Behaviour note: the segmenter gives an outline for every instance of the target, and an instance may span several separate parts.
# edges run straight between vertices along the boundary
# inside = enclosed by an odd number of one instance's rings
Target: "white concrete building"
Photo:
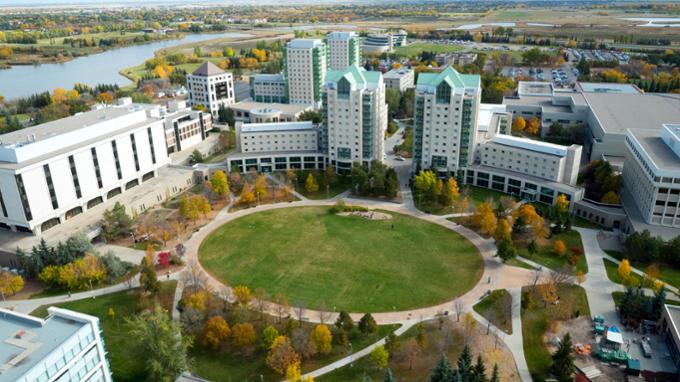
[[[387,32],[370,34],[364,39],[363,46],[363,50],[368,53],[377,54],[388,52],[392,52],[394,48],[408,45],[407,32],[403,30],[396,30]]]
[[[473,162],[476,142],[476,127],[481,95],[480,75],[462,75],[450,66],[439,73],[420,73],[416,87],[416,103],[414,113],[414,134],[413,173],[426,169],[432,169],[441,176],[457,175],[459,171]]]
[[[631,205],[635,208],[644,222],[648,224],[680,228],[680,125],[664,124],[661,129],[628,129],[626,137],[627,152],[623,170],[625,199],[624,204],[628,213]]]
[[[43,319],[0,308],[0,360],[0,381],[7,382],[62,381],[83,382],[112,382],[112,377],[101,333],[99,318],[64,309],[49,307],[47,319]]]
[[[236,130],[238,153],[228,156],[227,161],[230,171],[246,172],[253,170],[261,172],[283,171],[290,169],[323,169],[325,165],[325,157],[319,150],[319,128],[310,121],[294,122],[254,123],[249,124],[237,123]]]
[[[169,154],[191,148],[203,142],[207,137],[212,127],[212,119],[211,114],[193,110],[187,107],[185,101],[171,101],[165,109],[161,109],[161,115],[164,119],[166,146]]]
[[[387,105],[385,101],[385,86],[380,72],[370,72],[356,66],[351,66],[342,71],[329,71],[324,89],[323,103],[324,125],[322,129],[322,146],[328,157],[329,163],[335,166],[337,172],[346,172],[350,170],[353,163],[357,163],[368,166],[372,160],[383,161],[385,131],[387,127]]]
[[[232,74],[221,69],[210,62],[208,60],[191,74],[187,75],[187,86],[189,90],[189,102],[191,106],[198,105],[203,105],[211,114],[215,118],[217,118],[220,106],[225,106],[235,103],[235,97],[233,79]]]
[[[251,76],[250,77],[250,86],[251,98],[257,102],[278,103],[287,103],[288,101],[287,87],[286,82],[282,74],[256,74]]]
[[[289,122],[297,121],[302,112],[315,110],[313,105],[298,104],[264,103],[248,101],[241,101],[230,106],[234,113],[234,118],[236,122],[251,123]]]
[[[356,32],[332,32],[327,35],[326,42],[328,49],[328,70],[343,70],[349,66],[353,65],[362,66],[361,51],[361,42]]]
[[[326,46],[321,40],[315,39],[295,39],[288,42],[284,50],[284,64],[283,75],[287,85],[287,99],[289,103],[308,104],[320,105],[321,99],[321,92],[327,69],[327,51]]]
[[[129,99],[121,99],[118,105],[95,110],[9,133],[0,136],[0,228],[30,232],[37,234],[74,217],[103,202],[154,178],[160,168],[169,163],[168,151],[175,147],[186,148],[205,136],[206,119],[199,113],[180,111],[168,113],[166,109],[159,106],[131,104]],[[175,142],[176,146],[168,148],[169,136],[179,131],[179,137]]]
[[[398,69],[393,69],[384,74],[383,77],[385,84],[386,88],[391,89],[399,90],[401,92],[405,91],[406,89],[414,87],[415,72],[411,69],[405,68],[400,68]]]

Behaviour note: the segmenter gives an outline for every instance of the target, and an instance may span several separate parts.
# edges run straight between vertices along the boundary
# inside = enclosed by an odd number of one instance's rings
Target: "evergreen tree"
[[[343,311],[341,311],[335,323],[335,326],[347,332],[350,332],[354,327],[354,323],[353,321],[347,312]]]
[[[487,382],[486,373],[486,368],[483,360],[481,356],[479,355],[478,355],[476,363],[472,370],[471,381],[474,382]]]
[[[375,320],[370,313],[366,313],[360,320],[358,326],[359,330],[363,333],[365,334],[377,332],[378,326]]]
[[[454,376],[452,368],[448,360],[443,354],[438,363],[432,371],[430,378],[430,382],[454,382]]]
[[[500,382],[499,372],[498,369],[498,365],[496,364],[494,364],[494,366],[491,377],[489,381],[490,382]]]
[[[571,382],[575,367],[573,362],[572,343],[571,337],[568,332],[562,339],[556,352],[552,356],[552,364],[551,369],[557,380],[561,382]]]
[[[159,291],[159,282],[155,271],[153,267],[153,263],[147,255],[142,260],[140,266],[140,274],[139,279],[140,285],[144,291],[153,294]]]
[[[384,382],[397,382],[396,378],[394,377],[392,372],[390,368],[387,368],[384,379]]]
[[[472,356],[469,347],[465,344],[463,351],[458,360],[457,365],[458,367],[457,374],[459,374],[462,381],[467,382],[471,381],[472,371],[473,373]]]

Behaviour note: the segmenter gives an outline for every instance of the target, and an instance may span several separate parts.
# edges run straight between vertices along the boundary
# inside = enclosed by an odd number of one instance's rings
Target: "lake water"
[[[93,86],[99,84],[109,84],[128,85],[130,81],[118,73],[122,69],[140,64],[147,59],[152,57],[156,50],[183,44],[219,38],[243,38],[252,36],[245,33],[232,33],[208,34],[190,34],[181,39],[165,40],[147,44],[123,47],[84,57],[80,57],[64,63],[27,66],[15,66],[10,69],[0,71],[0,94],[8,99],[28,96],[39,92],[50,91],[58,87],[69,89],[77,83],[82,83]]]
[[[624,20],[631,21],[635,21],[646,22],[643,24],[639,24],[635,26],[642,27],[680,27],[680,18],[670,18],[650,17],[648,18],[642,17],[640,18],[621,18]]]

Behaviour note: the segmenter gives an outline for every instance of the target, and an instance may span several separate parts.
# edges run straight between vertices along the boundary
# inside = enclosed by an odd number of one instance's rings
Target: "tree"
[[[524,118],[521,116],[519,116],[513,121],[512,126],[512,130],[517,133],[519,133],[523,132],[526,126],[526,122]]]
[[[104,236],[106,240],[114,240],[125,235],[129,235],[132,231],[132,218],[128,215],[124,206],[118,202],[116,202],[110,211],[109,209],[104,211],[103,217],[101,223]]]
[[[456,374],[459,379],[465,381],[470,381],[473,371],[472,359],[472,355],[468,346],[467,343],[464,347],[462,352],[457,362],[458,369]]]
[[[267,190],[267,186],[266,177],[263,175],[259,175],[256,180],[253,187],[253,191],[258,198],[262,198],[266,197],[268,193]]]
[[[197,207],[196,203],[192,203],[192,199],[191,201],[185,194],[180,201],[179,211],[181,216],[185,219],[193,222],[197,220],[200,216],[200,212]]]
[[[318,353],[324,354],[328,354],[332,349],[332,335],[327,325],[322,324],[318,324],[313,328],[311,335],[311,339],[315,346]]]
[[[443,353],[440,359],[435,367],[432,371],[429,381],[432,382],[454,382],[454,373],[450,363]]]
[[[309,173],[306,179],[305,184],[305,188],[309,193],[313,193],[318,191],[319,190],[319,186],[313,174]]]
[[[205,160],[203,155],[199,150],[195,149],[191,154],[189,157],[189,160],[191,164],[201,163]]]
[[[470,381],[477,382],[487,382],[486,373],[486,368],[483,360],[480,354],[479,356],[478,354],[476,364],[472,367],[472,371]]]
[[[425,333],[425,329],[422,323],[418,323],[416,327],[417,332],[416,337],[416,342],[420,349],[424,349],[427,343],[427,339]]]
[[[251,345],[255,343],[257,338],[254,326],[250,323],[241,323],[233,326],[232,331],[232,340],[234,345],[238,347],[246,347]]]
[[[256,201],[256,197],[254,193],[252,192],[251,187],[248,183],[249,182],[245,182],[242,188],[241,193],[239,199],[239,203],[244,204],[248,204],[252,203]]]
[[[612,191],[608,191],[608,192],[604,194],[600,201],[603,203],[610,204],[620,204],[620,198],[616,192]]]
[[[246,286],[239,285],[234,287],[233,290],[234,297],[236,298],[236,302],[240,305],[244,306],[248,306],[249,303],[251,298],[249,288]]]
[[[261,340],[261,346],[263,350],[269,350],[271,347],[274,341],[279,335],[278,331],[274,326],[269,325],[262,331]]]
[[[497,254],[500,259],[504,262],[513,258],[516,257],[517,253],[515,248],[511,240],[507,239],[503,239],[497,243]]]
[[[289,338],[285,336],[278,336],[273,342],[266,359],[267,365],[273,370],[282,375],[284,375],[289,366],[296,363],[300,363],[300,356],[295,351]]]
[[[301,362],[296,362],[291,364],[286,368],[285,379],[286,381],[295,382],[300,381],[301,376],[300,363]]]
[[[152,312],[144,312],[139,315],[133,315],[132,319],[128,320],[130,338],[135,339],[135,344],[139,349],[139,354],[144,354],[147,374],[147,380],[157,382],[173,381],[188,367],[187,356],[187,350],[191,345],[192,341],[190,336],[182,336],[180,324],[171,320],[168,312],[157,306]]]
[[[208,319],[205,325],[203,336],[203,344],[216,350],[218,349],[231,334],[231,330],[227,322],[220,316],[213,316]]]
[[[541,128],[541,120],[537,117],[532,117],[527,125],[525,129],[527,133],[535,135],[539,135]]]
[[[350,332],[354,327],[354,323],[349,314],[345,311],[341,311],[339,314],[337,320],[336,318],[335,326],[340,329],[344,330],[346,332]]]
[[[494,364],[494,368],[493,369],[491,379],[490,377],[489,382],[500,382],[500,380],[498,366],[497,364]]]
[[[378,326],[375,320],[370,313],[367,313],[363,315],[358,324],[358,327],[361,332],[365,334],[373,333],[377,331],[378,327]]]
[[[389,354],[384,346],[380,345],[373,349],[373,350],[370,354],[370,358],[372,363],[377,369],[381,370],[386,368],[388,364]]]
[[[413,362],[417,355],[421,353],[422,349],[423,348],[419,345],[417,340],[413,338],[411,338],[408,343],[406,349],[406,356],[408,357],[409,363],[409,370],[412,370]]]
[[[158,264],[163,268],[168,268],[170,264],[171,253],[167,252],[160,252],[158,255]]]
[[[554,241],[553,246],[553,253],[554,253],[559,256],[562,256],[566,254],[567,247],[563,240],[558,239]]]
[[[327,185],[331,185],[335,183],[337,179],[337,176],[336,171],[334,166],[329,164],[330,165],[326,166],[325,173],[325,181]]]
[[[481,234],[491,235],[495,232],[497,225],[497,219],[490,202],[484,202],[479,205],[477,211],[472,218],[475,225],[479,227]]]
[[[147,293],[154,294],[158,292],[160,287],[158,279],[155,271],[153,267],[153,263],[149,256],[143,256],[140,266],[140,272],[139,281],[141,289]]]
[[[320,124],[323,120],[323,118],[320,112],[312,110],[308,110],[303,112],[298,116],[298,121],[312,121],[312,123],[316,124]]]
[[[629,262],[629,260],[624,258],[619,264],[618,267],[618,273],[622,280],[624,284],[628,284],[630,280],[631,276],[630,275],[632,271],[632,268]]]
[[[557,198],[556,199],[555,205],[558,212],[563,214],[567,212],[569,208],[570,203],[565,194],[559,194]]]
[[[444,189],[443,196],[443,202],[445,206],[452,206],[454,202],[458,199],[460,195],[458,186],[455,178],[451,177],[447,181]]]
[[[225,172],[220,170],[215,172],[212,176],[210,181],[212,190],[216,195],[226,198],[230,191],[228,182]]]
[[[386,338],[384,347],[387,350],[391,357],[392,357],[400,352],[401,346],[400,337],[396,335],[392,332],[390,332]]]
[[[566,333],[562,339],[556,352],[552,356],[552,362],[551,371],[559,382],[572,382],[572,376],[575,370],[572,346],[572,342],[570,334]]]
[[[496,241],[511,240],[511,227],[509,221],[504,218],[498,220],[498,222],[494,237]]]
[[[388,107],[388,112],[391,118],[395,117],[398,111],[399,111],[399,107],[401,99],[401,92],[397,89],[387,88],[389,89],[385,89],[385,101]]]
[[[397,380],[394,376],[390,368],[387,368],[386,371],[383,381],[384,382],[397,382]]]
[[[4,296],[9,294],[14,295],[19,292],[24,288],[24,279],[19,275],[15,275],[9,272],[0,272],[0,291]]]
[[[288,300],[283,294],[279,293],[275,297],[274,301],[276,305],[276,310],[278,318],[279,323],[280,322],[283,316],[289,312],[290,308]]]

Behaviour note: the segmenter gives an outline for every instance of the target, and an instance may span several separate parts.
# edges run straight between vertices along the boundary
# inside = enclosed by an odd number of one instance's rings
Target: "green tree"
[[[354,327],[354,323],[349,314],[345,311],[341,311],[338,316],[334,325],[338,328],[343,330],[346,332],[351,332],[351,331]]]
[[[139,281],[141,289],[148,293],[154,294],[158,292],[160,287],[154,267],[152,262],[149,256],[143,256],[140,266],[140,272]]]
[[[385,345],[384,345],[391,357],[395,355],[400,351],[401,347],[400,337],[396,335],[392,332],[390,332],[386,338],[385,341]]]
[[[401,93],[398,89],[387,88],[385,91],[385,100],[387,104],[388,108],[388,112],[391,118],[395,117],[399,111],[399,108],[401,100]]]
[[[269,350],[274,341],[279,335],[278,331],[274,326],[269,325],[262,331],[261,338],[261,346],[263,350]]]
[[[104,236],[107,240],[114,240],[120,237],[128,235],[132,232],[132,218],[128,215],[124,206],[118,202],[116,202],[111,210],[105,209],[101,223]]]
[[[494,364],[494,366],[491,377],[489,380],[489,382],[500,382],[500,380],[498,366],[497,364]]]
[[[567,332],[562,339],[556,352],[552,356],[552,363],[551,370],[559,382],[571,382],[573,377],[572,376],[575,370],[571,336]]]
[[[387,368],[386,371],[383,381],[384,382],[397,382],[397,379],[394,377],[392,372],[390,368]]]
[[[190,154],[189,160],[191,164],[202,163],[205,159],[202,153],[196,149]]]
[[[465,345],[461,354],[458,359],[457,364],[457,375],[460,375],[460,379],[463,381],[469,381],[473,373],[472,356],[468,345]]]
[[[425,333],[425,329],[421,322],[416,327],[417,332],[416,337],[416,341],[420,349],[424,349],[426,345],[427,341],[426,335]]]
[[[452,368],[448,360],[444,354],[443,354],[435,367],[432,371],[429,381],[432,382],[452,382],[454,381],[453,377],[454,373]]]
[[[365,334],[373,333],[377,331],[378,327],[377,323],[370,313],[367,313],[363,315],[358,324],[358,327],[361,332]]]
[[[504,262],[515,257],[517,255],[516,250],[511,240],[504,239],[497,242],[497,254],[502,261]]]
[[[148,381],[157,382],[166,382],[173,381],[184,371],[188,369],[187,352],[192,343],[191,336],[182,336],[180,324],[171,320],[168,312],[157,306],[153,311],[135,315],[128,322],[130,328],[129,335],[135,339],[135,344],[139,349],[139,354],[144,354]]]
[[[230,193],[228,181],[225,172],[220,170],[215,172],[212,176],[210,181],[213,192],[218,195],[224,198]]]
[[[383,345],[377,347],[371,352],[370,357],[371,361],[376,368],[380,370],[386,368],[388,364],[389,354]]]
[[[323,120],[322,116],[320,111],[310,110],[309,110],[302,112],[298,117],[298,121],[310,121],[315,124],[320,124]]]
[[[472,369],[470,381],[473,382],[487,382],[486,373],[486,368],[483,360],[480,354],[479,356],[478,354],[476,363]]]

